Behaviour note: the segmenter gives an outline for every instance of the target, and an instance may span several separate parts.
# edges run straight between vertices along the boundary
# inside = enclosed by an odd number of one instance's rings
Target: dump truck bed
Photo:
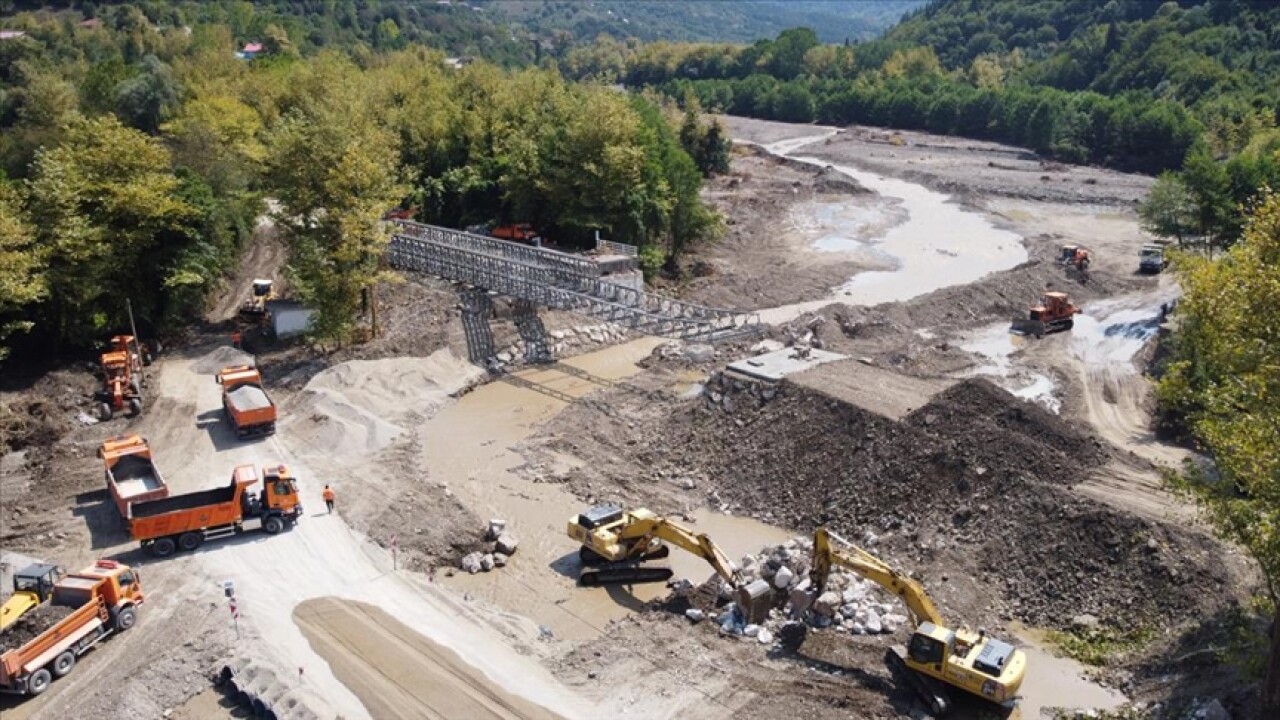
[[[132,538],[142,541],[230,525],[240,521],[243,515],[236,486],[234,482],[228,486],[133,505],[129,527]]]
[[[108,490],[121,515],[127,518],[129,505],[136,502],[161,499],[168,496],[168,488],[157,468],[150,459],[139,455],[128,455],[118,459],[113,466],[107,468],[106,474]]]
[[[246,412],[270,408],[273,404],[264,391],[256,385],[242,385],[227,393],[227,401],[236,412]]]
[[[8,686],[23,674],[44,664],[54,655],[69,647],[90,632],[104,624],[107,615],[104,603],[99,596],[81,605],[18,648],[9,650],[0,655],[0,686]]]
[[[132,515],[133,519],[149,518],[164,514],[188,510],[213,505],[217,505],[231,501],[235,496],[235,487],[233,485],[169,497],[162,499],[139,503],[135,503],[132,507]]]

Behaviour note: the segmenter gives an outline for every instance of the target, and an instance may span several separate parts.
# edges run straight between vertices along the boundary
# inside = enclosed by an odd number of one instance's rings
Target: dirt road
[[[503,691],[455,653],[432,642],[373,605],[330,598],[320,598],[303,602],[294,609],[294,618],[313,648],[329,662],[338,678],[360,698],[372,716],[379,718],[415,718],[448,720],[453,718],[549,720],[560,717],[526,700]]]

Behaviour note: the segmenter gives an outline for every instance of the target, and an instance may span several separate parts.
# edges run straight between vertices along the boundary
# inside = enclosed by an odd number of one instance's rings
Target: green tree
[[[349,339],[366,294],[384,274],[379,265],[390,237],[380,221],[383,214],[403,198],[407,190],[398,183],[399,139],[376,121],[374,108],[356,80],[354,68],[330,58],[300,83],[299,90],[307,94],[306,101],[285,117],[271,133],[268,141],[267,172],[269,188],[281,202],[290,248],[290,270],[300,295],[318,311],[313,330],[316,337],[338,341]]]
[[[22,317],[23,310],[43,297],[46,290],[44,274],[44,254],[35,242],[35,230],[25,217],[17,188],[0,180],[0,342],[5,341],[12,333],[29,330],[32,325],[31,319]],[[7,355],[7,349],[0,344],[0,361]]]
[[[169,117],[179,107],[181,90],[171,68],[153,55],[148,55],[143,59],[141,72],[116,87],[117,113],[132,126],[150,134],[157,133],[162,122]]]
[[[1225,167],[1210,156],[1208,149],[1204,144],[1199,144],[1189,153],[1183,168],[1182,179],[1191,197],[1197,232],[1212,245],[1225,245],[1229,240],[1228,226],[1235,208],[1229,192],[1229,180]]]
[[[1263,688],[1263,715],[1274,716],[1280,711],[1280,320],[1275,299],[1280,283],[1280,196],[1267,195],[1252,216],[1240,242],[1217,260],[1192,255],[1179,256],[1174,265],[1185,294],[1177,309],[1181,320],[1175,339],[1175,358],[1158,386],[1162,406],[1185,419],[1191,432],[1213,456],[1221,479],[1214,483],[1193,475],[1176,481],[1200,501],[1217,532],[1246,550],[1261,568],[1277,616],[1272,628],[1270,662]]]
[[[1188,235],[1194,234],[1195,220],[1193,200],[1185,185],[1177,174],[1171,171],[1167,171],[1159,176],[1138,209],[1143,230],[1157,236],[1177,239],[1180,245]]]
[[[191,209],[175,195],[180,183],[170,170],[169,152],[156,140],[121,124],[112,116],[74,122],[61,145],[38,152],[29,186],[30,216],[42,219],[36,226],[37,245],[48,258],[48,302],[42,306],[37,318],[47,323],[46,332],[54,338],[75,343],[90,341],[96,332],[122,319],[125,297],[135,298],[135,306],[145,312],[156,309],[162,277],[154,256],[166,234],[180,230]]]

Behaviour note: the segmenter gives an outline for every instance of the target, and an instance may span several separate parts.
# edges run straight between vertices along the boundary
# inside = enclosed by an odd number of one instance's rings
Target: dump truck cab
[[[244,493],[241,501],[252,504],[246,510],[245,515],[261,515],[291,518],[301,514],[302,510],[301,503],[296,483],[286,465],[263,468],[263,487],[256,496],[252,493]]]
[[[77,609],[100,595],[109,609],[115,609],[114,615],[118,615],[120,609],[143,603],[145,598],[139,570],[112,560],[99,560],[93,565],[80,572],[69,575],[55,584],[52,603]]]
[[[1140,251],[1139,266],[1140,272],[1147,273],[1159,273],[1163,271],[1167,265],[1164,246],[1154,243],[1147,243],[1142,246]]]

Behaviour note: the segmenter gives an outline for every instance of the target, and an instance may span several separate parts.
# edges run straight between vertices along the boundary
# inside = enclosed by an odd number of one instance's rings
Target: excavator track
[[[645,567],[632,563],[619,563],[599,566],[582,572],[579,578],[579,583],[584,586],[598,586],[620,584],[638,584],[668,581],[673,575],[675,571],[666,567]]]
[[[940,717],[946,714],[951,708],[951,701],[945,684],[940,681],[914,670],[905,662],[905,647],[895,646],[886,651],[886,663],[895,674],[906,681],[929,708],[933,715]]]
[[[594,567],[609,564],[608,559],[585,546],[579,549],[579,558],[582,564],[587,567]],[[652,560],[667,558],[670,554],[670,547],[664,544],[659,546],[657,550],[643,557],[640,561],[645,562]]]

